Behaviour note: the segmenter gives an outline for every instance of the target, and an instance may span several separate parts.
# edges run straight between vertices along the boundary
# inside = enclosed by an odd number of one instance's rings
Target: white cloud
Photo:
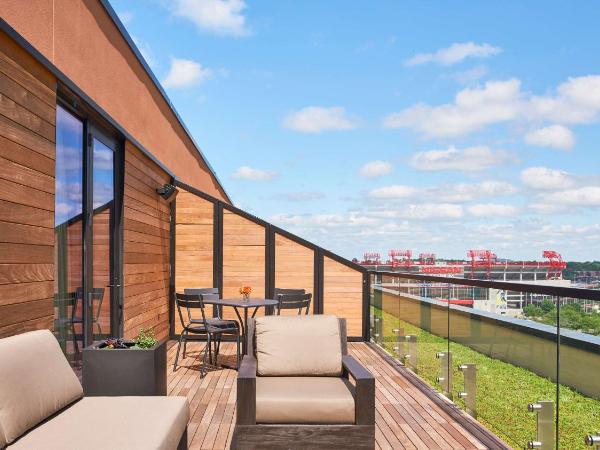
[[[275,198],[287,201],[294,202],[306,202],[310,201],[319,200],[324,198],[327,196],[323,192],[311,191],[305,191],[301,192],[295,192],[280,194],[276,195]]]
[[[500,181],[485,181],[480,183],[462,183],[425,187],[415,187],[403,185],[394,185],[373,189],[368,194],[369,198],[387,200],[395,200],[417,198],[425,200],[448,203],[460,203],[467,202],[483,198],[490,198],[516,194],[517,190],[511,183]]]
[[[246,166],[242,166],[235,171],[233,175],[234,178],[239,179],[253,181],[270,181],[279,175],[277,172],[261,170],[262,169],[257,169]]]
[[[355,120],[347,116],[345,109],[342,107],[326,107],[311,106],[300,109],[299,111],[290,113],[283,121],[283,127],[305,133],[319,133],[323,131],[334,130],[348,130],[356,128],[357,124]]]
[[[575,143],[575,139],[573,134],[569,128],[561,125],[552,125],[540,129],[534,130],[526,134],[525,141],[530,145],[543,147],[547,147],[564,150],[568,150],[572,149]]]
[[[478,81],[487,75],[488,70],[484,65],[480,65],[464,71],[456,72],[450,76],[457,82],[464,85],[469,85],[474,83]]]
[[[389,174],[392,172],[393,168],[392,164],[386,161],[378,160],[374,160],[363,165],[359,170],[359,176],[366,178],[375,178],[384,176]]]
[[[227,35],[239,37],[246,36],[250,34],[243,11],[246,9],[246,3],[242,0],[176,0],[172,5],[171,11],[173,15],[187,19],[195,24],[199,30],[225,36]]]
[[[521,180],[523,184],[532,189],[539,190],[565,190],[573,187],[577,184],[576,177],[568,172],[544,167],[532,167],[521,171]]]
[[[511,120],[517,117],[519,112],[518,107],[520,95],[520,81],[516,79],[505,81],[490,81],[485,83],[484,87],[471,88],[465,89],[457,93],[454,103],[434,107],[421,103],[399,112],[388,115],[384,120],[384,127],[391,128],[408,128],[422,133],[428,137],[457,137],[478,130],[488,125]]]
[[[557,87],[556,95],[536,96],[521,91],[521,82],[517,79],[501,81],[487,81],[483,87],[463,89],[456,94],[454,102],[435,106],[420,103],[384,117],[383,125],[388,128],[406,128],[420,133],[427,137],[457,137],[479,130],[489,125],[518,120],[525,122],[533,122],[548,121],[558,125],[588,123],[596,120],[600,111],[600,75],[592,75],[568,79]]]
[[[414,196],[418,191],[417,189],[410,186],[400,185],[393,185],[391,186],[383,187],[371,190],[368,195],[373,198],[384,199],[393,199],[408,198]]]
[[[512,217],[518,215],[520,211],[519,208],[513,205],[503,204],[488,203],[486,204],[476,204],[468,206],[467,209],[470,215],[477,217],[491,218],[502,217]]]
[[[447,150],[434,150],[416,153],[411,159],[411,165],[417,169],[423,171],[442,171],[446,170],[467,171],[481,171],[497,165],[503,164],[512,159],[510,154],[502,150],[495,151],[486,146],[482,146],[470,147],[460,150],[451,145]]]
[[[199,84],[206,80],[212,76],[212,70],[202,67],[202,65],[194,61],[185,59],[172,58],[170,70],[162,83],[165,88],[185,88]]]
[[[580,208],[596,208],[600,207],[600,186],[587,186],[583,187],[557,191],[538,196],[536,200],[531,204],[531,208],[536,212],[549,214],[556,213],[564,213],[573,212]]]
[[[480,183],[461,183],[444,185],[426,189],[423,194],[440,201],[449,202],[470,202],[478,199],[498,197],[514,195],[518,192],[517,188],[508,182],[500,181],[485,181]]]
[[[433,53],[426,53],[418,54],[405,61],[405,66],[413,66],[431,62],[446,66],[458,63],[468,58],[486,58],[502,52],[502,49],[486,43],[481,44],[477,44],[473,42],[455,43],[449,47],[440,49]]]

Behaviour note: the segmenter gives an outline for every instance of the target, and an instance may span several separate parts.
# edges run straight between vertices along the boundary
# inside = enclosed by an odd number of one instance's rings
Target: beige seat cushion
[[[257,423],[287,424],[353,424],[355,420],[355,404],[351,386],[344,378],[324,377],[256,377],[256,417]]]
[[[57,341],[49,330],[40,330],[0,339],[0,431],[3,431],[5,441],[9,444],[29,429],[67,405],[82,397],[83,393],[81,385],[62,352]]]
[[[316,315],[312,316],[268,316],[257,318],[255,323],[257,374],[261,376],[340,376],[342,368],[342,352],[340,338],[339,320],[334,316],[328,315]]]
[[[12,450],[20,449],[77,450],[83,449],[90,450],[176,449],[179,441],[187,425],[188,417],[188,405],[186,397],[85,397],[62,412],[25,435],[8,448]]]

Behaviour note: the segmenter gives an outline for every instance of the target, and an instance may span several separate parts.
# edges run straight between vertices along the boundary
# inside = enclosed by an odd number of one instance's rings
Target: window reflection
[[[57,105],[56,130],[55,196],[55,334],[63,350],[72,364],[77,368],[80,362],[83,336],[82,290],[82,266],[83,248],[82,244],[83,190],[83,123],[64,109]]]

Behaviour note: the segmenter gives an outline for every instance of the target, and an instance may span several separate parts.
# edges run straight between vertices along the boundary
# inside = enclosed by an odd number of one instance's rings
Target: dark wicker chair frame
[[[355,404],[355,424],[345,425],[327,424],[322,425],[292,424],[256,424],[256,390],[257,362],[254,350],[254,319],[250,319],[247,340],[249,353],[244,356],[238,372],[237,387],[236,422],[231,449],[318,449],[322,448],[335,449],[375,449],[375,377],[347,352],[347,344],[346,323],[345,319],[339,319],[341,334],[343,378],[353,377],[355,384],[354,392]]]
[[[239,367],[240,363],[240,351],[241,337],[239,324],[233,320],[222,320],[218,318],[207,318],[205,312],[203,299],[203,295],[185,294],[175,293],[175,301],[181,324],[183,328],[179,339],[178,346],[174,363],[174,370],[176,370],[182,342],[184,345],[183,358],[185,358],[187,340],[197,340],[190,337],[193,336],[205,336],[206,340],[201,363],[201,376],[204,376],[207,355],[212,363],[212,360],[209,354],[211,351],[211,343],[220,341],[222,335],[226,334],[235,336],[236,340],[236,366]],[[199,309],[201,313],[201,319],[193,319],[191,311],[194,309]],[[186,310],[186,318],[184,318],[183,310]]]

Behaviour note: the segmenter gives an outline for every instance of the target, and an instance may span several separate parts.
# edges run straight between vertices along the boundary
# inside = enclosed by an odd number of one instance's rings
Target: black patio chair
[[[288,288],[275,288],[274,291],[274,300],[278,300],[279,296],[282,295],[302,295],[306,293],[306,289]],[[273,314],[276,307],[269,307],[270,314]]]
[[[221,298],[219,288],[185,288],[183,293],[190,295],[202,295],[203,300],[212,300]],[[212,363],[212,357],[213,351],[215,356],[215,362],[217,361],[220,350],[220,345],[221,341],[220,337],[213,342],[213,348],[209,350],[209,362]],[[213,304],[213,317],[222,320],[222,307]],[[201,319],[197,318],[192,318],[192,323],[200,323]],[[241,331],[241,325],[234,319],[226,319],[237,323]],[[185,356],[186,343],[184,343],[184,354]]]
[[[304,314],[308,315],[309,313],[312,297],[312,293],[307,294],[279,294],[277,297],[278,302],[277,309],[277,315],[280,315],[282,310],[289,310],[298,309],[298,315],[302,314],[303,309],[306,309]]]
[[[206,343],[202,359],[201,370],[201,376],[204,376],[206,356],[211,352],[211,342],[220,341],[223,334],[234,335],[236,338],[236,369],[240,365],[240,345],[241,345],[239,324],[233,320],[225,320],[217,318],[207,318],[205,312],[203,298],[203,294],[187,294],[175,293],[175,301],[182,328],[178,344],[174,365],[174,370],[177,370],[177,364],[182,342],[184,343],[184,349],[183,358],[185,358],[187,340],[197,340],[195,339],[190,339],[190,335],[199,337],[206,336]],[[201,318],[192,318],[191,310],[199,309],[201,314]],[[186,310],[186,318],[184,318],[183,310]],[[218,356],[215,354],[215,363]]]

